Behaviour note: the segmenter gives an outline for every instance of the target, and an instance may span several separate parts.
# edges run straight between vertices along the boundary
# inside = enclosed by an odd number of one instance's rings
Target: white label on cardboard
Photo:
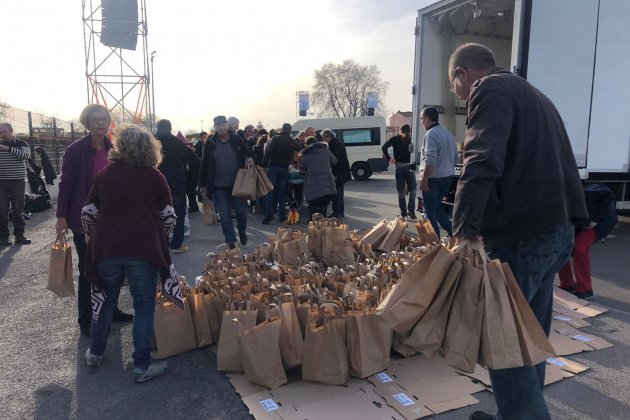
[[[265,399],[267,400],[263,400],[259,401],[259,402],[262,407],[266,412],[270,412],[279,409],[279,406],[272,400],[274,399]]]
[[[587,336],[581,335],[577,335],[572,337],[572,338],[575,339],[585,342],[589,342],[593,340],[593,339]]]
[[[562,367],[566,366],[566,363],[559,360],[555,358],[550,358],[546,360],[548,361],[547,362],[557,366]]]
[[[555,316],[554,319],[562,321],[571,321],[571,319],[569,318],[564,316],[558,315],[559,316]]]
[[[397,393],[399,394],[394,394],[393,396],[401,405],[406,406],[412,405],[416,403],[404,393]]]
[[[390,376],[383,372],[375,374],[375,376],[376,378],[383,383],[393,382],[393,380]]]

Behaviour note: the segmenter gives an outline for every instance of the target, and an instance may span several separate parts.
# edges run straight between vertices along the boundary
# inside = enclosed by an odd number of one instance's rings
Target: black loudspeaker
[[[299,110],[299,116],[306,116],[307,111],[305,110]]]
[[[132,50],[136,50],[138,31],[138,4],[137,0],[102,0],[101,4],[102,12],[102,20],[101,43],[107,46]]]
[[[374,110],[376,109],[372,108],[368,108],[367,111],[367,115],[370,116],[374,116]]]

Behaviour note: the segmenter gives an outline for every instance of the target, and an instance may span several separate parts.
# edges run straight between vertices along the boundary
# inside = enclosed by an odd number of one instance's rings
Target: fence
[[[46,151],[57,171],[59,172],[65,150],[73,141],[82,137],[87,134],[83,126],[78,122],[65,121],[60,119],[43,115],[39,113],[28,111],[6,106],[3,106],[0,112],[0,122],[7,122],[12,124],[14,135],[18,138],[27,142],[31,147],[31,152],[33,155],[33,148],[37,146],[43,147]]]

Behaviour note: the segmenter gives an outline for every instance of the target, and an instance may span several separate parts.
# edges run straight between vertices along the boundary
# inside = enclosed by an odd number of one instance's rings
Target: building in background
[[[399,133],[400,129],[404,124],[408,124],[413,128],[412,121],[412,111],[404,112],[399,110],[390,117],[389,122],[387,129],[387,137],[388,139],[395,135]]]

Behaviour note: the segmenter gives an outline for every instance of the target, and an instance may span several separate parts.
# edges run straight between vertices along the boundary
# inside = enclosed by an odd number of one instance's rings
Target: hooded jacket
[[[336,194],[335,178],[331,167],[337,163],[337,159],[330,151],[325,143],[321,142],[316,142],[306,147],[302,152],[299,166],[301,170],[305,172],[304,197],[307,200],[312,200],[329,195]]]

